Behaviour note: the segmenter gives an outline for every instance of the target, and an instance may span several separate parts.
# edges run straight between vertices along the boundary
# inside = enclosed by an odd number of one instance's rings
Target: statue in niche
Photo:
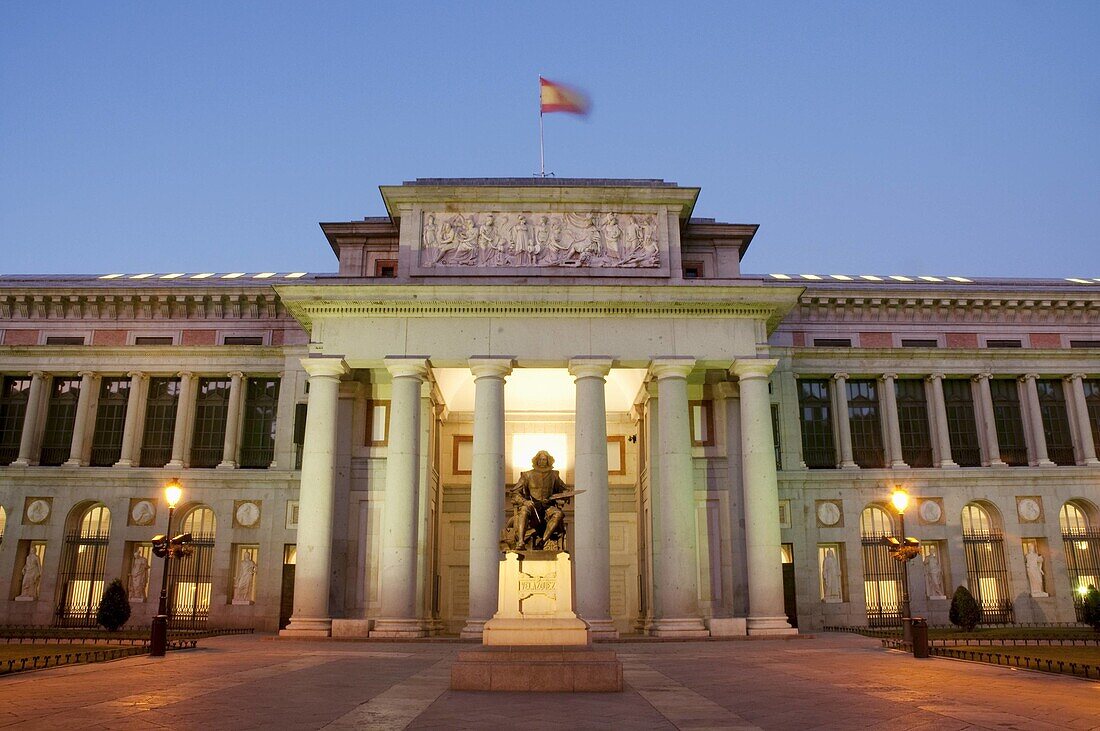
[[[924,558],[923,563],[926,586],[926,594],[928,598],[945,598],[943,582],[942,566],[937,552],[933,549]]]
[[[41,563],[37,553],[32,550],[27,555],[22,571],[21,592],[16,600],[38,600],[40,583],[42,571]]]
[[[143,602],[146,596],[146,591],[150,567],[149,562],[140,550],[135,550],[131,562],[131,568],[128,583],[128,593],[130,601],[139,602]]]
[[[246,604],[251,603],[251,591],[252,585],[257,569],[257,565],[249,553],[245,553],[241,558],[238,564],[234,585],[233,604]]]
[[[826,551],[823,561],[822,568],[822,572],[824,588],[824,600],[828,603],[836,603],[842,601],[841,583],[841,572],[839,562],[834,549],[829,547]]]
[[[532,460],[532,469],[523,473],[510,492],[510,501],[513,508],[513,513],[501,535],[501,551],[565,551],[566,527],[563,508],[566,500],[584,491],[571,491],[561,479],[558,471],[553,469],[554,459],[546,450],[540,450]]]
[[[1032,544],[1025,555],[1025,565],[1030,591],[1032,596],[1047,596],[1043,589],[1044,577],[1043,565],[1044,561],[1043,557],[1036,552]]]

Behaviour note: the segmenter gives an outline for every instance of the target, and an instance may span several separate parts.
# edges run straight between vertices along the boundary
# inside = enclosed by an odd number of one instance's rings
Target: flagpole
[[[545,167],[544,144],[544,132],[542,102],[542,78],[540,74],[539,79],[539,136],[540,158],[540,168],[539,177],[546,178]]]

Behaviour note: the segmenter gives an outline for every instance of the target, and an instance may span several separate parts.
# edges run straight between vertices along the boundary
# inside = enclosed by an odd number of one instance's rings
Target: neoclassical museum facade
[[[579,492],[564,512],[579,613],[602,638],[635,633],[671,637],[780,633],[839,625],[898,625],[902,575],[881,539],[901,533],[889,495],[898,486],[910,492],[905,532],[921,541],[921,554],[909,566],[913,612],[944,624],[954,587],[969,586],[989,623],[1076,622],[1080,588],[1100,581],[1100,279],[1002,280],[944,274],[743,274],[740,267],[758,227],[691,217],[699,189],[653,180],[527,179],[422,179],[381,189],[388,216],[320,225],[339,263],[337,272],[148,272],[69,276],[0,275],[0,578],[0,624],[91,625],[104,583],[119,577],[129,589],[135,624],[151,619],[161,587],[161,560],[151,555],[151,538],[168,530],[163,485],[178,476],[184,491],[170,530],[192,533],[194,552],[170,565],[171,622],[178,626],[250,627],[296,635],[376,636],[477,635],[496,607],[501,534],[510,513],[506,493],[539,450],[550,452],[565,484]]]

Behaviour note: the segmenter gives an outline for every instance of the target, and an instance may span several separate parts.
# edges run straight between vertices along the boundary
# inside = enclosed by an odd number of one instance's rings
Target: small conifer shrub
[[[127,622],[131,614],[131,608],[126,590],[120,579],[114,579],[105,590],[97,610],[97,622],[109,631],[116,631]]]
[[[960,584],[954,593],[949,612],[949,618],[952,623],[966,631],[972,631],[981,620],[981,608],[969,590]]]

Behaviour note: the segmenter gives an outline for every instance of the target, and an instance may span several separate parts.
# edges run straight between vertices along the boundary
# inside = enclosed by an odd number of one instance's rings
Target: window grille
[[[805,379],[799,381],[801,419],[804,463],[811,469],[832,468],[837,467],[833,435],[830,393],[830,383],[824,379]]]
[[[771,418],[776,469],[782,470],[781,447],[781,438],[779,408],[779,404],[771,404]]]
[[[192,554],[171,561],[169,577],[169,627],[173,629],[202,629],[208,620],[212,594],[212,566],[215,543],[216,525],[214,513],[208,506],[198,506],[186,515],[174,533],[193,533]]]
[[[1071,466],[1076,463],[1064,394],[1063,383],[1058,379],[1037,379],[1036,384],[1040,410],[1047,449],[1048,458],[1058,465]]]
[[[1086,408],[1094,442],[1093,443],[1100,449],[1100,379],[1085,379],[1083,382],[1083,388],[1085,395]]]
[[[60,589],[55,622],[59,626],[97,627],[97,609],[103,593],[110,529],[110,510],[100,503],[91,507],[82,516],[79,529],[68,533],[64,544],[59,582]]]
[[[178,378],[151,378],[149,382],[144,429],[140,458],[141,467],[163,467],[171,458],[176,413],[178,405],[180,383]]]
[[[47,336],[46,341],[46,345],[85,345],[85,338],[82,336]]]
[[[903,459],[909,466],[914,468],[931,467],[933,462],[925,387],[923,381],[915,379],[900,379],[895,382],[899,428]]]
[[[15,377],[9,376],[3,378],[0,393],[0,465],[8,465],[17,460],[31,381],[31,377]]]
[[[1010,623],[1014,621],[1004,553],[1003,538],[1000,532],[994,528],[990,515],[981,507],[971,502],[963,510],[963,540],[966,558],[969,588],[982,610],[982,623]]]
[[[815,347],[851,347],[851,338],[815,338],[813,342]]]
[[[901,347],[918,348],[938,348],[938,341],[935,339],[907,339],[903,338],[901,341]]]
[[[1028,466],[1028,459],[1020,405],[1018,383],[1013,379],[990,379],[989,383],[991,392],[996,430],[1001,460],[1011,466]]]
[[[889,536],[897,536],[891,516],[881,507],[869,506],[862,512],[860,525],[863,563],[864,589],[868,627],[897,626],[901,625],[902,563],[890,556],[889,547],[884,544],[883,539]]]
[[[223,456],[228,406],[231,389],[231,380],[223,378],[204,378],[199,380],[199,386],[196,399],[193,438],[190,456],[190,466],[196,468],[215,468],[222,460]]]
[[[1084,599],[1084,592],[1093,586],[1100,588],[1100,530],[1092,527],[1086,513],[1083,509],[1071,502],[1066,502],[1060,513],[1060,524],[1077,620],[1084,621],[1083,603]]]
[[[1079,348],[1100,348],[1100,340],[1070,340],[1070,348],[1076,349]]]
[[[59,466],[69,458],[75,423],[77,405],[81,384],[81,378],[65,377],[54,377],[52,381],[41,450],[39,460],[39,465],[50,466]]]
[[[295,408],[294,430],[295,462],[295,469],[302,469],[303,450],[306,428],[308,407],[308,403],[296,403]]]
[[[861,468],[883,468],[885,464],[877,386],[877,382],[869,379],[847,381],[848,407],[852,443],[853,459]]]
[[[975,416],[972,385],[970,381],[959,379],[945,379],[942,383],[947,417],[949,438],[953,461],[961,467],[975,467],[981,465],[981,455]]]
[[[171,336],[136,336],[134,342],[135,345],[174,345],[174,338]]]
[[[1022,340],[1006,339],[990,339],[986,341],[986,348],[1003,349],[1022,348]]]
[[[225,336],[223,339],[223,345],[263,345],[263,336]]]
[[[241,468],[268,468],[274,457],[275,432],[280,382],[278,378],[250,378],[247,382],[245,409],[242,429],[241,452],[239,462]]]
[[[111,466],[120,459],[130,386],[130,380],[126,378],[102,378],[97,407],[90,462],[90,466]]]

